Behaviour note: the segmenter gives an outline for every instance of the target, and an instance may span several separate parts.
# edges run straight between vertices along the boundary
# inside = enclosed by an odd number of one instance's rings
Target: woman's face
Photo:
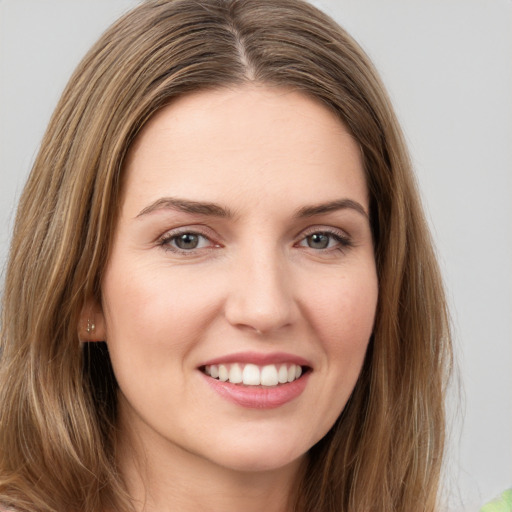
[[[327,433],[344,407],[358,378],[373,327],[378,288],[368,213],[368,196],[359,148],[338,119],[322,105],[299,93],[265,87],[248,86],[186,95],[160,111],[139,134],[126,163],[122,205],[110,257],[102,283],[102,303],[94,320],[107,341],[119,388],[120,430],[141,441],[146,453],[180,455],[232,469],[253,471],[277,469],[297,460]]]

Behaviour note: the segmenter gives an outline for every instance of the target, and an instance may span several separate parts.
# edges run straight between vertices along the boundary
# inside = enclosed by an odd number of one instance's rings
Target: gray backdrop
[[[445,478],[451,493],[451,510],[470,511],[512,483],[512,105],[512,0],[326,0],[315,2],[348,29],[372,57],[388,87],[406,133],[441,262],[452,307],[458,365],[463,389],[461,397],[454,395],[450,411],[454,417],[450,445],[451,459]],[[4,266],[16,202],[38,147],[42,133],[68,76],[87,49],[114,18],[138,2],[134,0],[0,0],[0,263]]]

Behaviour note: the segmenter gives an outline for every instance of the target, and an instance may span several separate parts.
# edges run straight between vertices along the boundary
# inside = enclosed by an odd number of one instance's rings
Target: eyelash
[[[199,231],[191,229],[167,233],[160,238],[157,244],[165,250],[186,256],[192,256],[199,250],[210,250],[222,246],[213,242],[209,236]],[[329,229],[324,229],[313,228],[303,233],[301,238],[294,246],[309,248],[316,252],[322,252],[324,253],[336,251],[344,252],[347,249],[354,246],[353,241],[345,234],[337,230]],[[211,245],[207,247],[192,248],[187,250],[170,245],[182,235],[190,235],[197,236],[206,240],[210,241]],[[313,235],[326,235],[336,242],[337,246],[318,249],[311,247],[303,246],[300,244]]]
[[[343,252],[348,249],[354,246],[353,242],[349,236],[343,232],[333,229],[321,229],[313,227],[303,233],[301,240],[297,243],[299,244],[304,241],[309,237],[316,235],[324,235],[328,236],[338,244],[335,246],[322,249],[318,249],[318,252],[325,252],[338,251]],[[308,248],[315,250],[314,248],[310,247]]]
[[[220,244],[216,244],[212,242],[210,236],[207,235],[199,231],[190,229],[185,229],[180,231],[176,231],[164,234],[158,241],[158,245],[162,247],[166,251],[172,252],[186,256],[191,256],[198,250],[210,249],[220,247]],[[179,237],[185,235],[193,235],[202,238],[211,242],[210,247],[195,248],[187,250],[171,245],[172,242],[177,240]]]

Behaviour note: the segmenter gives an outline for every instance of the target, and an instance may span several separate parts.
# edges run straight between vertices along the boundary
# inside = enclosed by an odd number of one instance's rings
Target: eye
[[[307,236],[305,240],[308,246],[309,247],[315,249],[324,249],[328,248],[331,241],[333,237],[331,235],[324,233],[314,233],[314,234]]]
[[[166,250],[183,253],[205,248],[216,247],[217,245],[204,235],[200,233],[188,231],[177,233],[167,233],[158,243]]]
[[[306,235],[299,243],[299,246],[317,250],[342,249],[351,246],[351,242],[348,237],[337,232],[323,231],[316,231]]]
[[[203,237],[195,233],[183,233],[172,238],[173,243],[180,249],[185,250],[189,250],[198,248]]]

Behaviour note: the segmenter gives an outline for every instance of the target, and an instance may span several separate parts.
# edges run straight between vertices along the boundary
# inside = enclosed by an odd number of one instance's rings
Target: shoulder
[[[512,488],[503,492],[500,497],[485,505],[480,509],[480,512],[512,512]]]

